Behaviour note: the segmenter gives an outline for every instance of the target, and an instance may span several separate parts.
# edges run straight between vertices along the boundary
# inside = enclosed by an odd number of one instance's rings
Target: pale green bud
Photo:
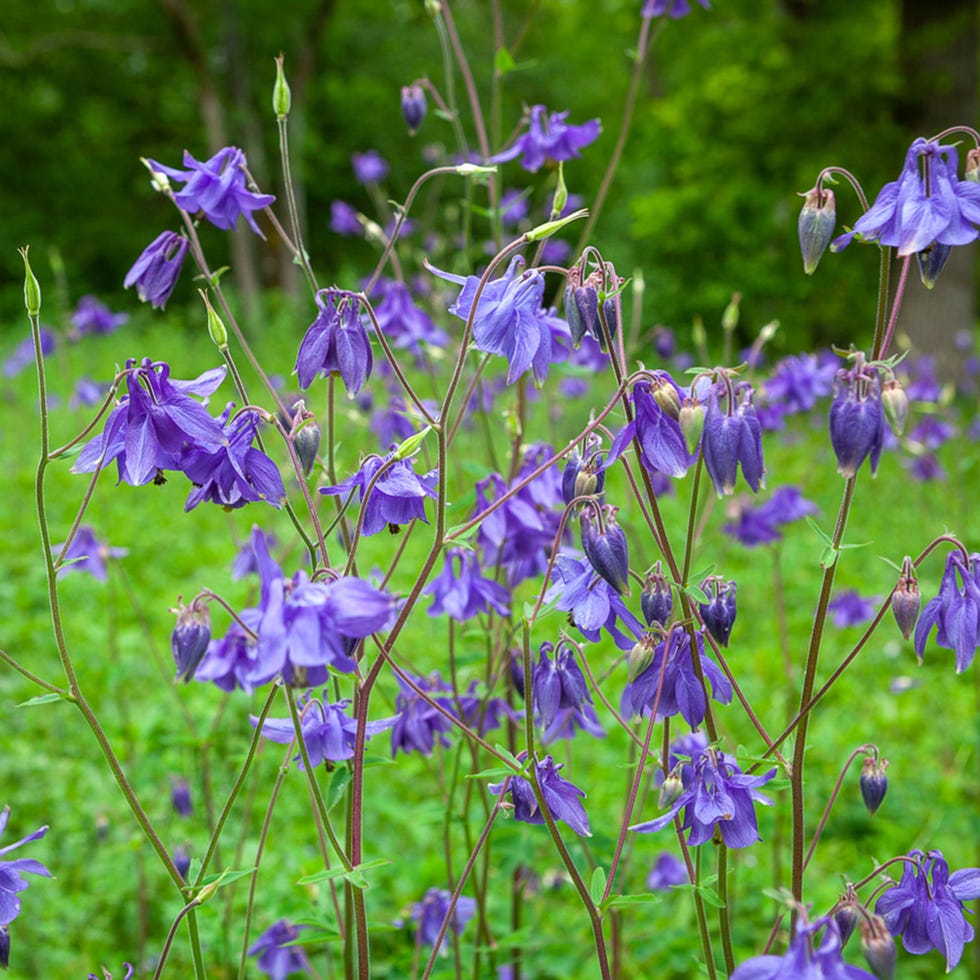
[[[276,79],[274,84],[272,104],[277,119],[284,119],[288,116],[291,106],[291,91],[285,76],[283,66],[285,54],[281,53],[275,60],[276,66]]]
[[[33,318],[38,316],[41,308],[41,293],[39,284],[31,268],[28,256],[29,245],[19,249],[25,265],[25,278],[24,289],[25,305],[28,315]]]

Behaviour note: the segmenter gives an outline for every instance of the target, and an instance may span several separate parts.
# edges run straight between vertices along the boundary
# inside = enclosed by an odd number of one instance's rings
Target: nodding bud
[[[29,246],[25,246],[19,250],[25,264],[25,277],[24,288],[25,306],[29,317],[38,317],[41,306],[41,293],[38,281],[34,275],[28,258]]]
[[[598,318],[598,300],[597,277],[595,272],[583,280],[583,270],[578,264],[569,268],[564,295],[564,311],[570,330],[573,347],[579,349],[586,333],[591,333],[602,345],[604,341],[601,337],[602,330]]]
[[[897,952],[896,945],[882,917],[877,914],[868,918],[863,917],[860,924],[861,938],[861,947],[872,973],[880,980],[894,980]]]
[[[648,667],[653,660],[657,643],[656,637],[649,633],[643,633],[628,655],[628,679],[631,683]]]
[[[904,431],[907,422],[909,401],[906,392],[899,381],[893,378],[887,380],[882,384],[881,401],[884,414],[895,436],[901,436]]]
[[[668,774],[661,785],[658,798],[658,805],[660,809],[666,809],[674,804],[683,791],[683,783],[681,775],[681,766],[678,765]]]
[[[415,135],[425,117],[427,110],[427,102],[425,92],[417,82],[401,88],[401,111],[410,135]]]
[[[599,530],[593,525],[588,508],[583,511],[580,522],[581,526],[582,548],[594,570],[621,595],[629,595],[629,568],[627,539],[624,532],[618,525],[615,519],[616,507],[605,507],[604,530]]]
[[[170,611],[177,613],[177,622],[172,635],[172,650],[177,668],[176,680],[189,681],[196,671],[207,650],[211,635],[209,607],[205,601],[198,599],[189,606],[185,606],[179,596],[177,608]]]
[[[848,895],[841,898],[832,911],[840,934],[841,948],[846,945],[859,922],[863,918],[860,904],[856,898],[852,898]]]
[[[798,223],[799,240],[804,266],[804,270],[807,275],[812,275],[816,268],[833,235],[836,219],[836,209],[833,191],[814,187],[804,195],[805,199]]]
[[[584,460],[577,452],[573,452],[568,459],[562,475],[562,495],[566,506],[577,497],[600,495],[604,487],[605,471],[602,466],[603,456],[595,452]]]
[[[650,381],[652,395],[657,404],[664,413],[676,421],[680,419],[681,401],[677,389],[670,383],[658,377]]]
[[[887,788],[887,779],[886,772],[888,765],[888,760],[868,757],[864,761],[860,781],[860,791],[866,807],[870,815],[874,814],[881,804],[886,794]]]
[[[948,260],[951,253],[952,246],[945,244],[934,242],[926,248],[916,253],[916,257],[922,282],[930,291],[934,286],[939,276]]]
[[[980,182],[980,149],[974,148],[967,152],[965,167],[965,179],[974,182]]]
[[[206,306],[207,312],[207,323],[209,335],[219,350],[226,350],[228,347],[228,342],[227,331],[223,322],[213,307],[207,294],[204,290],[198,290]]]
[[[641,595],[641,607],[642,613],[648,626],[655,624],[665,627],[672,611],[672,591],[670,583],[661,572],[661,562],[658,561],[651,572],[647,575]]]
[[[742,297],[741,293],[736,292],[732,296],[730,301],[723,312],[722,319],[722,327],[724,331],[729,333],[735,330],[738,324],[740,313],[739,309],[740,303]]]
[[[314,414],[305,409],[305,402],[301,399],[295,404],[291,430],[289,437],[305,477],[310,477],[314,467],[321,440],[321,432],[315,420]]]
[[[900,576],[891,597],[891,606],[895,620],[904,638],[908,640],[917,622],[921,605],[921,595],[910,556],[905,556]]]
[[[276,70],[276,79],[274,84],[272,104],[276,117],[281,120],[287,117],[291,108],[291,91],[284,73],[284,53],[275,58]]]
[[[705,627],[720,646],[727,647],[737,613],[736,604],[736,582],[724,580],[721,576],[710,576],[699,585],[708,597],[709,602],[699,604],[699,610]]]
[[[552,203],[551,212],[552,218],[557,218],[565,208],[568,198],[568,191],[563,172],[563,164],[559,160],[558,167],[557,184]]]
[[[681,405],[678,421],[685,440],[688,452],[693,455],[700,441],[705,422],[705,410],[696,397],[685,397]]]

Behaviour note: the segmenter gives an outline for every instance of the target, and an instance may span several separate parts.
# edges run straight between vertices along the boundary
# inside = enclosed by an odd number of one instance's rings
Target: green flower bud
[[[285,55],[281,53],[275,60],[276,66],[276,79],[274,84],[272,104],[277,119],[285,119],[289,114],[291,106],[291,93],[289,85],[285,77],[283,65]]]
[[[882,408],[886,419],[896,436],[900,436],[904,431],[908,415],[909,400],[900,382],[895,379],[889,379],[882,384],[881,397]]]
[[[831,190],[814,187],[805,194],[805,202],[799,217],[798,226],[799,239],[805,274],[812,275],[816,268],[833,235],[836,219],[836,210],[834,194]]]
[[[652,633],[643,633],[628,655],[628,679],[631,683],[649,666],[653,659],[656,645],[656,639]]]
[[[207,309],[207,322],[209,334],[212,340],[220,350],[226,350],[228,347],[228,340],[227,331],[223,322],[214,309],[207,294],[202,290],[198,291],[204,301]]]
[[[664,780],[660,788],[658,799],[658,805],[660,809],[666,809],[674,804],[683,791],[683,784],[681,774],[681,766],[677,765]]]
[[[705,411],[697,399],[686,397],[681,406],[678,419],[689,453],[694,454],[700,440],[704,425]]]
[[[38,316],[41,308],[41,293],[39,283],[32,271],[28,257],[29,245],[19,249],[25,265],[25,280],[24,289],[25,305],[28,315],[33,318]]]
[[[732,332],[736,328],[739,321],[739,306],[741,299],[741,293],[734,293],[722,316],[722,327],[725,332]]]
[[[679,421],[681,407],[680,398],[675,387],[659,378],[651,380],[651,394],[662,411],[676,421]]]
[[[559,160],[558,169],[557,185],[553,200],[551,213],[553,217],[557,218],[561,213],[566,205],[568,196],[568,192],[563,173],[563,164]]]
[[[525,236],[528,242],[533,242],[548,238],[567,225],[575,221],[582,219],[588,215],[588,209],[580,209],[563,218],[541,224],[527,232]]]

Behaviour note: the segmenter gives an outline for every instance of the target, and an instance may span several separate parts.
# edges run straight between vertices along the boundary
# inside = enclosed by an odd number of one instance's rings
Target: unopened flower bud
[[[598,291],[592,275],[583,280],[583,269],[578,265],[574,265],[568,272],[564,294],[564,306],[565,316],[570,328],[572,344],[576,350],[580,347],[587,332],[592,334],[598,341],[602,332],[598,319]]]
[[[676,388],[670,383],[659,378],[651,383],[651,392],[657,404],[663,412],[676,421],[679,421],[681,405],[680,398]]]
[[[285,119],[289,114],[291,106],[291,91],[284,73],[284,54],[281,53],[275,60],[276,68],[276,79],[274,84],[272,104],[277,119]]]
[[[209,335],[219,350],[226,350],[228,346],[228,340],[227,331],[223,322],[213,307],[208,296],[204,290],[199,290],[199,293],[204,301],[207,311],[207,323]]]
[[[735,330],[738,324],[740,312],[739,307],[742,296],[737,292],[732,295],[733,296],[723,312],[722,319],[722,327],[724,331],[729,333]]]
[[[926,248],[916,253],[916,257],[919,268],[921,281],[929,290],[933,288],[951,253],[952,246],[938,242],[934,242]]]
[[[897,379],[892,378],[885,381],[882,385],[881,397],[882,409],[887,420],[895,436],[901,436],[904,431],[908,415],[909,400],[903,387]]]
[[[188,781],[181,777],[171,777],[171,784],[172,790],[171,799],[174,810],[182,817],[188,817],[192,815],[193,811],[193,804],[191,799],[190,788]]]
[[[921,604],[921,595],[910,557],[906,555],[898,582],[891,595],[891,604],[894,617],[904,638],[908,640],[917,622]]]
[[[736,582],[726,581],[721,576],[710,576],[702,582],[700,587],[708,596],[708,603],[699,603],[699,610],[706,629],[720,646],[727,647],[733,625],[737,616],[736,601]]]
[[[305,402],[301,400],[296,404],[292,424],[292,430],[290,436],[295,452],[305,476],[309,477],[314,467],[321,440],[321,433],[313,414],[305,409]]]
[[[673,805],[679,797],[683,791],[683,783],[679,765],[670,772],[661,785],[658,798],[658,805],[660,809],[666,809]]]
[[[410,135],[414,135],[423,121],[427,111],[427,102],[424,90],[417,82],[401,88],[401,111]]]
[[[642,613],[648,626],[655,624],[666,626],[672,611],[672,591],[670,583],[661,572],[661,564],[659,560],[646,578],[641,596],[641,607]]]
[[[888,760],[868,757],[864,760],[860,781],[860,791],[866,807],[870,815],[874,814],[884,799],[887,789],[887,779],[886,772],[888,765]]]
[[[688,452],[693,455],[699,443],[704,428],[705,418],[705,410],[696,397],[685,397],[681,406],[678,419],[681,430],[684,436]]]
[[[840,934],[841,948],[846,945],[862,917],[859,904],[855,899],[845,899],[840,900],[833,910],[833,914]]]
[[[652,634],[644,633],[630,651],[628,658],[628,679],[631,683],[648,667],[653,660],[655,652],[656,640]]]
[[[805,273],[812,276],[833,235],[836,219],[835,197],[832,190],[814,187],[805,194],[804,205],[799,217],[798,228],[799,238]]]
[[[178,608],[170,611],[177,613],[177,622],[172,635],[172,651],[177,667],[177,674],[175,680],[182,679],[186,682],[192,678],[205,654],[211,638],[209,607],[205,601],[196,600],[189,606],[183,606],[182,597],[178,597]]]
[[[974,148],[968,151],[966,156],[965,173],[965,179],[974,182],[980,182],[980,149]]]
[[[573,452],[569,457],[562,474],[562,491],[563,499],[566,505],[577,497],[590,496],[601,494],[604,486],[605,474],[600,457],[595,454],[584,460],[577,452]]]
[[[38,317],[41,306],[41,293],[39,284],[31,268],[28,256],[29,246],[25,246],[19,250],[25,264],[25,277],[24,288],[25,306],[29,317]]]
[[[563,164],[559,160],[558,169],[557,184],[552,204],[551,215],[556,218],[561,214],[567,204],[568,192],[563,173]]]
[[[880,980],[894,980],[897,952],[894,940],[881,916],[875,915],[868,919],[863,917],[860,925],[862,950],[873,974]]]
[[[605,510],[604,530],[599,530],[593,525],[588,508],[582,513],[581,522],[582,548],[594,570],[621,595],[629,595],[629,576],[628,545],[624,531],[620,528],[615,519],[616,508],[608,506]]]

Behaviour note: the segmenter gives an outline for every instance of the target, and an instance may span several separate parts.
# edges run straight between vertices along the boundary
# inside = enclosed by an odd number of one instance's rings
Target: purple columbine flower
[[[99,383],[94,381],[88,376],[82,376],[77,381],[72,395],[69,401],[69,407],[73,410],[83,407],[92,407],[101,403],[110,387],[110,383]]]
[[[703,433],[701,442],[705,465],[719,497],[733,494],[737,471],[740,466],[744,479],[755,494],[764,484],[765,469],[763,461],[761,438],[761,428],[752,403],[753,389],[746,383],[741,383],[728,390],[726,410],[722,412],[717,392],[712,390],[705,415]]]
[[[387,466],[392,458],[390,454],[384,457],[372,455],[365,458],[357,472],[340,484],[320,488],[320,493],[328,495],[348,494],[358,489],[363,512],[361,534],[370,536],[386,528],[395,529],[416,519],[428,523],[424,506],[426,497],[436,498],[436,471],[420,476],[415,474],[411,458],[399,460]],[[384,465],[385,469],[371,487],[375,476]]]
[[[512,146],[491,158],[490,162],[495,164],[510,161],[520,156],[522,168],[532,172],[536,171],[547,161],[566,161],[581,156],[580,150],[595,141],[601,133],[601,125],[597,118],[580,125],[571,125],[566,122],[568,111],[549,113],[544,105],[534,105],[530,111],[528,131],[516,140]]]
[[[231,577],[232,581],[238,581],[251,574],[258,574],[259,568],[256,550],[256,542],[261,540],[267,550],[276,546],[278,542],[274,535],[268,535],[257,525],[253,525],[248,538],[241,545],[233,560],[231,568]]]
[[[74,336],[79,337],[90,334],[107,334],[113,332],[128,321],[128,314],[124,313],[113,314],[107,306],[92,295],[85,295],[79,300],[75,310],[71,316],[71,320]]]
[[[424,593],[433,595],[433,601],[428,610],[428,614],[434,616],[446,614],[451,618],[461,622],[492,610],[503,616],[509,615],[510,593],[502,584],[483,576],[478,555],[474,551],[463,548],[451,548],[446,551],[444,571],[425,588]]]
[[[817,506],[803,497],[798,488],[789,485],[776,488],[769,500],[755,506],[748,505],[740,509],[737,520],[724,525],[723,530],[748,548],[773,543],[782,539],[781,526],[820,512]]]
[[[248,956],[258,956],[257,969],[275,980],[285,980],[295,972],[310,972],[310,965],[306,954],[302,948],[294,945],[287,945],[299,938],[300,932],[306,926],[293,926],[285,919],[280,919],[262,934],[248,951]]]
[[[140,302],[150,302],[153,307],[160,309],[164,308],[176,284],[189,246],[188,239],[174,232],[167,231],[162,233],[147,246],[126,275],[124,282],[125,289],[135,285]]]
[[[697,728],[703,721],[707,708],[704,689],[695,672],[688,631],[683,628],[674,628],[654,646],[649,664],[624,688],[621,704],[624,715],[634,717],[648,714],[656,700],[658,720],[680,714],[692,728]],[[714,661],[704,653],[704,639],[701,631],[695,633],[702,672],[713,699],[722,704],[730,704],[734,691],[727,678]],[[654,642],[648,633],[638,642],[649,645]]]
[[[975,240],[980,233],[976,226],[980,221],[980,186],[976,182],[959,179],[957,149],[953,146],[920,138],[915,139],[906,154],[904,167],[898,180],[885,185],[870,208],[855,224],[852,231],[837,238],[831,247],[835,252],[845,248],[856,235],[865,241],[896,247],[900,257],[917,253],[936,243],[943,245],[965,245]]]
[[[415,304],[408,286],[395,280],[380,281],[376,289],[381,298],[374,307],[379,328],[394,349],[409,349],[417,356],[423,352],[423,345],[444,348],[450,341],[446,333],[436,326],[432,318]]]
[[[673,19],[683,18],[691,12],[690,0],[645,0],[641,13],[642,18],[648,19],[665,15]],[[711,10],[709,0],[696,0],[704,10]]]
[[[865,598],[860,596],[855,589],[839,590],[828,604],[828,610],[833,616],[833,622],[836,627],[841,628],[863,625],[874,617],[876,610],[877,598]]]
[[[275,196],[251,192],[246,185],[246,160],[243,151],[236,147],[230,146],[222,149],[207,161],[199,163],[186,149],[183,156],[184,170],[167,167],[151,160],[152,169],[164,173],[171,179],[185,184],[182,190],[175,194],[174,201],[184,210],[191,214],[203,212],[208,221],[220,229],[228,230],[236,227],[239,216],[243,215],[254,232],[264,238],[251,212],[270,206],[275,200]]]
[[[265,682],[260,666],[257,640],[254,634],[263,618],[259,609],[245,609],[238,615],[244,624],[233,620],[224,637],[212,640],[193,678],[200,682],[213,681],[219,689],[229,692],[239,688],[250,695],[258,684]]]
[[[530,369],[537,384],[542,384],[547,375],[552,357],[551,328],[540,315],[545,285],[544,275],[537,270],[522,271],[525,259],[515,255],[503,276],[486,283],[480,295],[473,318],[473,340],[478,350],[506,357],[508,364],[507,384],[513,384]],[[480,277],[472,276],[466,277],[444,272],[427,265],[435,275],[463,287],[455,303],[449,307],[449,312],[466,321],[470,318]]]
[[[414,136],[424,119],[427,111],[427,102],[425,93],[421,85],[417,83],[401,87],[401,110],[410,134]]]
[[[634,422],[636,438],[641,451],[641,460],[646,468],[676,478],[684,476],[692,460],[687,448],[678,420],[682,392],[666,372],[657,372],[656,382],[639,382],[633,386],[632,395],[636,416]]]
[[[211,639],[210,610],[206,600],[196,599],[189,606],[185,606],[179,597],[177,608],[170,611],[177,613],[177,621],[171,637],[173,655],[177,669],[176,681],[182,678],[186,683],[191,679],[205,654]]]
[[[937,629],[936,642],[939,647],[956,651],[956,672],[960,673],[970,665],[980,641],[980,554],[972,553],[966,561],[958,549],[948,554],[938,595],[928,602],[922,612],[915,630],[914,648],[921,664],[926,642],[933,627]]]
[[[63,545],[59,544],[53,546],[53,552],[62,563],[58,570],[59,574],[66,574],[73,571],[88,573],[100,581],[106,581],[108,572],[106,560],[124,557],[129,553],[127,548],[112,547],[99,539],[90,525],[80,525],[67,550],[62,554]]]
[[[20,876],[24,872],[52,878],[50,871],[39,861],[28,858],[22,858],[11,860],[2,860],[6,855],[24,844],[44,837],[49,827],[45,825],[22,839],[0,849],[0,927],[5,927],[17,918],[21,910],[21,902],[17,895],[29,887],[29,882]],[[9,819],[10,807],[6,805],[0,813],[0,835],[4,831]]]
[[[672,852],[665,851],[660,854],[646,879],[647,888],[651,891],[665,891],[675,886],[689,884],[689,879],[686,865]]]
[[[373,364],[371,344],[364,324],[359,314],[359,303],[355,294],[335,288],[319,290],[314,298],[319,312],[300,343],[294,370],[297,374],[300,387],[306,390],[317,376],[340,375],[350,398],[356,396],[370,376]]]
[[[29,335],[19,343],[13,353],[3,362],[3,375],[8,378],[14,377],[35,361],[35,351],[33,338]],[[41,327],[39,332],[42,357],[47,357],[56,350],[57,342],[55,333],[47,328]]]
[[[325,761],[334,762],[353,759],[357,734],[357,722],[345,712],[351,702],[348,698],[331,705],[326,698],[326,690],[319,699],[307,696],[298,706],[301,713],[301,729],[311,766],[315,768]],[[290,744],[296,736],[292,718],[269,718],[262,724],[261,733],[263,737],[280,744]],[[366,739],[390,728],[397,722],[394,717],[367,723],[365,727]],[[301,752],[294,757],[300,769],[304,768]],[[257,726],[258,718],[252,714],[250,721],[253,727]]]
[[[919,956],[937,948],[947,961],[947,974],[958,964],[965,944],[974,939],[974,929],[966,920],[964,902],[980,897],[980,868],[966,868],[950,874],[948,865],[939,849],[926,852],[915,849],[909,852],[900,883],[884,893],[875,905],[875,912],[883,917],[887,928],[893,936],[901,935],[905,951]]]
[[[554,660],[550,655],[554,649],[551,643],[544,643],[540,646],[538,663],[533,666],[531,676],[533,708],[542,727],[548,730],[552,727],[560,711],[566,709],[579,712],[592,703],[587,682],[576,660],[574,649],[562,640],[554,652]]]
[[[330,206],[331,215],[329,225],[332,231],[345,237],[359,237],[363,235],[364,229],[359,219],[357,210],[349,204],[341,200],[333,200]]]
[[[439,948],[440,954],[448,951],[448,934],[450,930],[458,935],[462,933],[466,925],[476,914],[477,904],[474,899],[464,896],[460,896],[454,908],[450,909],[452,893],[445,889],[429,888],[420,902],[413,904],[409,914],[411,920],[417,922],[417,942],[422,945],[434,946],[447,919],[450,919],[446,934],[443,935]]]
[[[354,174],[358,182],[362,184],[377,184],[384,180],[390,169],[388,163],[377,151],[372,149],[364,152],[352,154],[351,161]]]
[[[754,808],[755,801],[771,806],[774,802],[757,790],[776,776],[776,768],[761,776],[746,776],[730,757],[709,748],[700,753],[694,762],[690,782],[677,797],[669,811],[655,820],[631,826],[631,830],[645,833],[658,831],[669,824],[680,811],[684,809],[681,830],[689,830],[688,843],[693,847],[711,840],[717,826],[727,846],[737,848],[749,846],[760,839]]]
[[[838,462],[838,472],[847,479],[853,477],[865,459],[869,457],[872,476],[876,472],[884,441],[884,413],[881,401],[880,379],[876,369],[867,369],[859,356],[852,369],[842,369],[837,372],[829,420],[830,437]]]
[[[727,647],[737,613],[736,596],[737,586],[735,582],[730,580],[726,581],[720,576],[710,576],[700,583],[701,590],[708,596],[708,603],[699,603],[698,608],[706,629],[720,646]]]
[[[597,527],[593,524],[590,514],[591,506],[583,509],[580,520],[582,548],[593,569],[621,595],[629,595],[629,570],[628,547],[625,533],[615,520],[616,508],[611,506],[604,507],[603,526]]]
[[[787,415],[810,412],[816,405],[818,400],[831,394],[839,363],[838,359],[827,351],[819,354],[808,354],[790,355],[777,362],[770,376],[764,383],[762,393],[762,411],[776,416],[781,425],[782,418]],[[769,428],[779,427],[771,424]]]
[[[646,577],[641,595],[641,610],[648,627],[656,624],[662,627],[666,627],[673,609],[672,589],[670,582],[662,573],[661,562],[657,561],[651,571]]]
[[[796,933],[786,953],[782,956],[767,954],[754,957],[741,964],[731,975],[731,980],[789,980],[794,977],[809,980],[875,980],[875,975],[857,967],[846,964],[842,955],[843,945],[838,925],[832,916],[821,917],[810,924],[802,914],[796,926]],[[822,929],[823,935],[817,944],[817,935]]]
[[[535,763],[535,770],[542,796],[554,819],[563,821],[581,836],[591,836],[587,814],[581,801],[586,793],[558,774],[564,764],[555,764],[549,754],[542,760]],[[544,824],[544,817],[540,809],[531,783],[522,776],[511,776],[508,783],[490,784],[489,791],[499,797],[507,786],[512,799],[515,820],[535,824]]]
[[[406,684],[400,680],[400,690],[396,700],[397,717],[392,728],[391,747],[393,757],[400,751],[407,753],[417,751],[427,756],[431,755],[437,742],[445,748],[451,743],[447,736],[453,726],[451,721],[431,703]],[[418,689],[423,691],[451,717],[458,718],[457,706],[452,696],[452,688],[441,680],[437,672],[427,678],[411,676]]]
[[[91,472],[116,460],[120,481],[136,486],[162,481],[162,470],[181,470],[181,457],[188,449],[195,448],[215,452],[226,442],[226,437],[221,423],[210,415],[203,405],[190,396],[208,397],[225,378],[226,367],[211,369],[190,382],[170,379],[170,365],[145,358],[138,366],[134,358],[127,362],[126,383],[128,392],[108,417],[103,432],[85,445],[71,471],[75,473]]]
[[[249,410],[224,423],[225,444],[214,450],[194,445],[180,457],[180,468],[196,488],[189,493],[184,510],[189,511],[205,500],[218,504],[226,510],[237,509],[250,502],[264,501],[276,508],[280,508],[287,495],[278,467],[265,453],[252,445],[256,437],[258,422],[258,413]],[[227,418],[234,403],[228,406],[223,418]]]

